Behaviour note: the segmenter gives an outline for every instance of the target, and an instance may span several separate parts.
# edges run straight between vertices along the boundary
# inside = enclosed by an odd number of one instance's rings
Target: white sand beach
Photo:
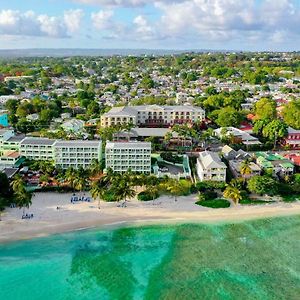
[[[35,215],[32,219],[22,219],[22,209],[14,208],[8,208],[3,214],[0,223],[0,243],[17,240],[27,239],[44,236],[51,234],[64,232],[86,228],[109,226],[125,223],[126,224],[139,224],[177,222],[203,222],[201,223],[213,222],[240,221],[261,218],[292,215],[300,214],[300,202],[292,203],[274,203],[263,205],[250,206],[240,205],[225,209],[214,209],[202,207],[195,204],[197,196],[179,197],[176,203],[172,197],[165,196],[155,200],[154,206],[152,202],[142,202],[135,200],[128,201],[127,208],[117,207],[117,203],[105,203],[101,201],[101,209],[98,209],[98,202],[77,202],[75,205],[70,203],[71,194],[45,193],[36,193],[32,200],[32,206],[26,212]]]

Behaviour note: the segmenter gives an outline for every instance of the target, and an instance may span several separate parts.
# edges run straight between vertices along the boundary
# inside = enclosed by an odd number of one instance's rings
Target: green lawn
[[[285,202],[294,202],[300,199],[300,195],[284,195],[286,196],[282,196],[282,200]]]
[[[215,199],[213,200],[208,200],[200,201],[196,202],[196,204],[201,206],[213,208],[226,208],[230,207],[230,202],[224,199]]]

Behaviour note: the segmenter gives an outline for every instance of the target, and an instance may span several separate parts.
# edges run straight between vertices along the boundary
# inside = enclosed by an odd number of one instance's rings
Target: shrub
[[[160,153],[162,154],[160,155],[163,160],[173,163],[182,164],[183,162],[183,157],[175,155],[171,154],[173,153],[166,152],[162,152],[164,153]]]
[[[196,202],[196,204],[202,206],[212,208],[216,208],[214,209],[221,208],[226,208],[230,207],[230,202],[224,199],[216,199],[212,200],[208,200],[200,201]]]
[[[116,200],[114,193],[114,192],[109,189],[104,193],[104,194],[102,198],[103,201],[108,202],[115,202]]]
[[[199,197],[199,201],[203,201],[216,199],[217,197],[217,193],[213,191],[209,190],[206,191],[201,193],[200,193]]]
[[[204,182],[198,182],[196,185],[197,190],[201,192],[204,191],[208,190],[219,189],[223,191],[226,187],[226,183],[224,182],[206,181],[202,181]]]
[[[153,195],[152,195],[146,190],[147,191],[143,191],[139,193],[137,197],[138,197],[138,200],[143,201],[150,201],[158,198],[160,196],[158,195],[160,194],[156,193],[153,198]]]

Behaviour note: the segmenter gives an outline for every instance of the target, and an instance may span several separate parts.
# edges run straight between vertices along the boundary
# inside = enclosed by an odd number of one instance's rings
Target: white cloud
[[[70,10],[65,12],[63,17],[45,15],[47,14],[38,15],[32,11],[21,12],[16,10],[0,10],[0,35],[11,36],[41,36],[57,38],[63,38],[70,37],[70,33],[71,34],[75,32],[80,28],[80,24],[83,14],[83,12],[79,10]]]
[[[156,1],[146,0],[72,0],[72,2],[74,2],[89,5],[95,5],[111,7],[137,7],[149,5],[153,4]],[[158,0],[159,2],[170,3],[178,2],[182,2],[185,0]]]
[[[106,30],[115,28],[113,18],[114,12],[111,10],[100,10],[99,12],[91,14],[91,19],[94,27],[99,30]]]
[[[140,15],[133,20],[133,24],[135,25],[134,34],[137,38],[140,38],[146,40],[150,39],[155,38],[155,34],[154,29],[149,23],[147,19],[144,16]]]
[[[84,15],[84,13],[82,10],[78,9],[74,10],[69,10],[64,12],[64,22],[67,28],[70,33],[74,33],[78,31],[80,28],[81,22]]]
[[[253,39],[255,33],[264,40],[270,38],[273,34],[278,37],[272,40],[283,41],[283,32],[291,32],[296,34],[300,24],[300,8],[295,4],[295,0],[264,0],[259,4],[253,0],[191,0],[177,3],[168,3],[161,1],[156,1],[155,6],[163,13],[157,31],[163,33],[162,36],[167,36],[171,38],[179,38],[186,37],[203,38],[206,40],[222,40],[247,39],[249,33]],[[278,38],[280,31],[281,39]]]

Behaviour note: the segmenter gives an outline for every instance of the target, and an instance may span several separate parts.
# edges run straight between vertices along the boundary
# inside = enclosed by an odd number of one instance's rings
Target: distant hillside
[[[82,56],[100,56],[123,55],[123,56],[132,55],[138,56],[145,55],[167,55],[184,53],[189,52],[211,52],[208,50],[168,50],[154,49],[156,50],[148,49],[11,49],[7,50],[0,50],[0,57],[5,58],[28,57],[43,57],[47,56],[56,57]]]

